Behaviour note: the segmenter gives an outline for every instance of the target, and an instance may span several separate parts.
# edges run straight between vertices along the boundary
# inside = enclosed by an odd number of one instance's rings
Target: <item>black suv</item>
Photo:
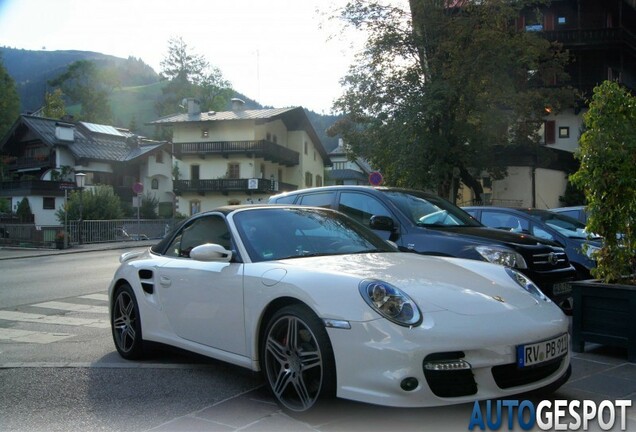
[[[575,278],[576,272],[571,265],[563,248],[554,243],[533,237],[486,227],[458,207],[435,195],[413,190],[383,187],[351,186],[327,186],[284,193],[270,198],[269,204],[292,204],[325,207],[338,210],[373,230],[382,237],[396,243],[401,250],[428,254],[481,260],[516,268],[528,276],[554,301],[566,310],[571,307],[569,282]]]

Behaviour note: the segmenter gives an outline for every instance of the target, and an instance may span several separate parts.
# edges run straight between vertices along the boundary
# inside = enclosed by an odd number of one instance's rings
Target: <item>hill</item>
[[[147,123],[157,118],[154,105],[165,83],[155,71],[141,60],[131,57],[124,59],[95,52],[70,50],[62,51],[34,51],[4,47],[0,47],[0,58],[8,72],[15,81],[20,99],[22,112],[33,112],[43,105],[44,96],[48,87],[47,82],[63,73],[71,63],[81,60],[94,61],[99,67],[112,69],[119,80],[120,86],[114,90],[110,97],[110,101],[113,114],[114,125],[133,129],[137,133],[150,137],[154,136],[154,130]],[[328,152],[337,147],[337,138],[328,137],[326,131],[338,117],[318,114],[312,111],[306,110],[309,119]],[[243,99],[249,109],[263,108],[258,102],[237,92],[235,96]],[[78,107],[68,107],[71,114]]]

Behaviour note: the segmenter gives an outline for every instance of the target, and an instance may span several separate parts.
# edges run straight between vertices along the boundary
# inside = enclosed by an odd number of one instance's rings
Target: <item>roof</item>
[[[302,107],[290,107],[288,108],[275,108],[248,110],[222,111],[223,112],[210,111],[193,114],[185,113],[180,113],[166,116],[149,123],[150,125],[165,126],[172,126],[180,124],[195,123],[219,122],[224,121],[243,121],[247,120],[258,121],[270,121],[281,120],[289,131],[305,130],[315,144],[326,165],[330,164],[330,158],[315,130]]]
[[[371,166],[367,160],[362,157],[356,157],[354,162],[367,174],[369,174],[375,170]],[[338,146],[329,153],[329,155],[334,156],[348,156],[348,153],[346,147],[340,140]],[[335,178],[337,177],[332,177]]]
[[[131,161],[147,154],[159,148],[168,146],[168,142],[153,141],[136,135],[126,129],[116,128],[112,126],[81,122],[68,122],[42,117],[23,114],[14,124],[9,132],[0,143],[0,150],[25,127],[34,134],[46,145],[52,147],[65,147],[78,159],[84,158],[94,160],[124,162]],[[55,134],[58,126],[72,130],[72,140],[62,139]]]

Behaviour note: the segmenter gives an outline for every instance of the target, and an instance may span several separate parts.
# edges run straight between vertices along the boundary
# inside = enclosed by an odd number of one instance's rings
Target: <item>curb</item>
[[[28,258],[34,258],[38,257],[89,252],[123,249],[140,248],[148,247],[156,243],[156,241],[151,242],[143,241],[138,243],[126,242],[117,243],[99,244],[58,250],[59,249],[40,249],[36,250],[32,249],[7,247],[0,248],[0,260],[6,260]]]

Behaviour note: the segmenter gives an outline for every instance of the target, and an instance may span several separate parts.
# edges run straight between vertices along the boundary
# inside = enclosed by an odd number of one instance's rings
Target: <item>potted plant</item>
[[[65,247],[65,241],[66,235],[65,231],[60,230],[56,232],[55,239],[56,248],[59,249],[64,249]]]
[[[627,347],[629,360],[636,361],[636,320],[632,319],[636,312],[636,97],[616,82],[606,81],[594,89],[594,94],[588,110],[584,116],[585,130],[580,139],[580,148],[576,155],[580,162],[580,169],[570,177],[573,183],[585,192],[589,217],[586,230],[603,238],[602,248],[593,254],[598,264],[591,274],[597,279],[573,283],[574,310],[573,317],[573,349],[582,351],[586,341]]]

